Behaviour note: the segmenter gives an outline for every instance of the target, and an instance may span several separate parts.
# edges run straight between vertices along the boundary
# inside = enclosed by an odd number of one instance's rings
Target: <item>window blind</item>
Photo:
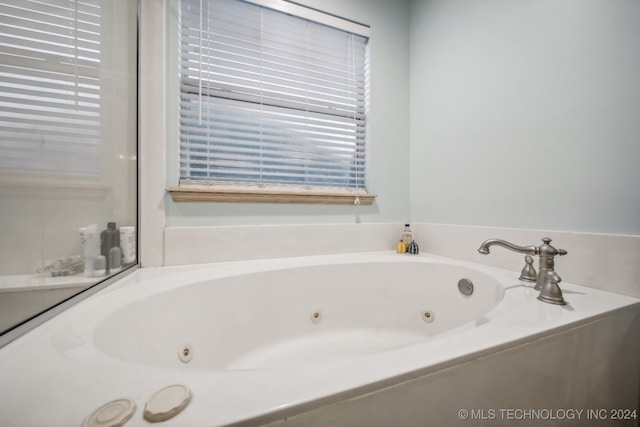
[[[19,0],[10,0],[0,4],[0,172],[93,177],[99,173],[98,155],[100,134],[100,0],[61,0],[44,2]]]
[[[367,37],[240,0],[182,0],[180,11],[180,172],[181,182],[189,181],[221,183],[288,184],[300,186],[365,189],[366,108],[368,76]]]

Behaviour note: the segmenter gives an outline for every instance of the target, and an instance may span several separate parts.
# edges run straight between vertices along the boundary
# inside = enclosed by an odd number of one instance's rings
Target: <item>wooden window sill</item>
[[[362,192],[342,191],[331,191],[311,189],[252,188],[218,188],[214,186],[184,186],[180,187],[171,187],[167,188],[174,202],[221,202],[244,203],[285,203],[308,204],[319,204],[372,205],[376,195]]]

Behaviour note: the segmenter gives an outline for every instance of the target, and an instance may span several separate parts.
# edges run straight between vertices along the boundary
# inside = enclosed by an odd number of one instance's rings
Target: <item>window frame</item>
[[[295,185],[229,182],[215,182],[183,179],[178,181],[178,185],[168,186],[165,190],[171,195],[173,202],[237,202],[272,203],[314,203],[337,204],[356,204],[370,205],[374,202],[376,195],[368,192],[366,187],[356,188],[345,188],[316,185],[310,186],[299,184]],[[370,30],[369,26],[352,21],[292,2],[281,0],[241,0],[243,1],[289,14],[358,35],[370,38]],[[173,54],[173,47],[177,48],[178,38],[176,33],[176,40],[170,42],[169,51]],[[177,6],[174,11],[180,8],[179,0],[176,0],[172,5]],[[368,100],[365,100],[365,114],[368,114]],[[179,150],[173,158],[180,161],[180,154]],[[179,81],[177,90],[179,99],[181,90]],[[175,70],[173,64],[169,63],[168,70]],[[180,109],[176,106],[177,116],[180,117]],[[175,16],[175,26],[179,25]],[[365,167],[363,172],[366,176],[367,172]],[[170,110],[170,117],[174,117]],[[369,138],[365,137],[365,144]],[[172,36],[169,30],[169,39]],[[175,42],[175,46],[170,45]]]

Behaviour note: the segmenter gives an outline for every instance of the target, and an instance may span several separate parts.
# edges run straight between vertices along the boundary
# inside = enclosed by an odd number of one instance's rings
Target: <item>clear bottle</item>
[[[413,240],[412,232],[410,228],[410,224],[406,223],[405,226],[402,236],[402,240],[405,244],[407,247]]]
[[[121,270],[122,264],[122,254],[120,246],[113,246],[109,251],[109,259],[108,263],[109,263],[110,274],[113,274]]]
[[[84,241],[84,259],[85,257],[84,273],[85,277],[94,277],[94,261],[96,257],[100,255],[100,233],[96,224],[93,224],[81,229]]]
[[[135,262],[136,258],[136,242],[135,227],[131,226],[124,226],[119,228],[120,234],[120,245],[122,253],[122,264],[127,265]]]

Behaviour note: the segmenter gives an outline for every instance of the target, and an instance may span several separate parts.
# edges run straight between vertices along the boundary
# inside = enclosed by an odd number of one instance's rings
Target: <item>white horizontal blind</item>
[[[11,0],[0,3],[0,172],[92,177],[99,173],[100,106],[100,0],[59,0],[45,1]]]
[[[281,184],[365,189],[365,165],[367,65],[367,48],[368,38],[239,0],[182,0],[180,34],[180,131],[181,141],[180,174],[181,180],[230,183]]]

